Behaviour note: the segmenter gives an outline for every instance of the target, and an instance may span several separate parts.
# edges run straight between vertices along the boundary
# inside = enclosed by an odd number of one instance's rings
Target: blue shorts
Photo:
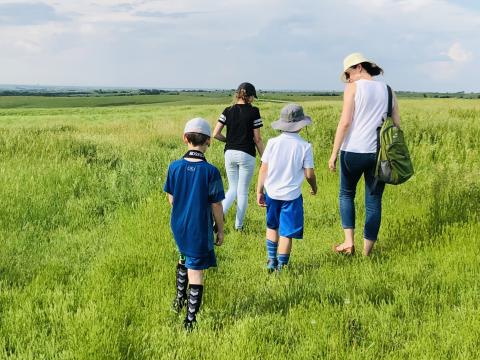
[[[180,253],[180,261],[184,264],[187,269],[198,270],[203,270],[207,269],[211,267],[216,267],[217,265],[216,258],[214,250],[213,250],[208,253],[208,255],[204,257],[193,257],[185,255]]]
[[[266,221],[267,223],[267,228],[279,231],[279,235],[283,237],[301,239],[303,238],[304,222],[303,203],[303,199],[301,195],[296,199],[288,201],[272,199],[265,193],[265,198],[267,209]]]

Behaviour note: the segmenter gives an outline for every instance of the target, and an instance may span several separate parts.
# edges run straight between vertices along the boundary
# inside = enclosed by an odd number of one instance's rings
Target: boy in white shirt
[[[302,239],[304,223],[303,208],[303,200],[301,192],[302,183],[305,177],[311,188],[311,194],[315,195],[317,191],[316,177],[314,171],[313,156],[311,144],[306,141],[298,134],[303,127],[311,124],[311,118],[305,115],[301,106],[294,104],[288,104],[281,110],[280,119],[272,123],[272,127],[277,130],[281,130],[282,134],[269,140],[261,158],[262,164],[259,171],[257,187],[257,205],[267,208],[266,222],[267,227],[266,234],[266,245],[268,257],[267,270],[271,272],[281,269],[288,264],[292,245],[292,238]]]

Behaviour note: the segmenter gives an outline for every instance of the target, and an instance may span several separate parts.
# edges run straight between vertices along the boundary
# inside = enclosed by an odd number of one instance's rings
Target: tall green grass
[[[170,210],[162,190],[167,165],[186,151],[180,136],[186,119],[203,115],[213,123],[230,99],[220,104],[164,104],[112,107],[13,109],[0,110],[0,358],[23,359],[226,359],[322,358],[333,359],[430,359],[434,358],[477,359],[480,354],[479,280],[480,126],[480,102],[475,100],[400,100],[403,125],[415,165],[416,175],[404,185],[386,188],[381,235],[373,257],[340,258],[331,252],[331,245],[342,238],[338,208],[338,175],[329,172],[326,165],[341,107],[339,100],[304,102],[305,110],[315,121],[302,135],[313,144],[319,192],[314,198],[305,190],[305,239],[294,243],[290,269],[278,276],[265,273],[264,211],[255,205],[252,185],[244,233],[233,232],[233,210],[227,216],[225,245],[217,249],[219,268],[207,271],[205,295],[197,330],[189,334],[182,329],[181,319],[168,309],[173,298],[176,251],[169,227]],[[276,135],[269,125],[276,119],[283,104],[259,102],[266,127],[261,131],[265,140]],[[357,247],[361,247],[364,210],[362,182],[357,195]],[[222,144],[214,141],[206,157],[224,173]]]

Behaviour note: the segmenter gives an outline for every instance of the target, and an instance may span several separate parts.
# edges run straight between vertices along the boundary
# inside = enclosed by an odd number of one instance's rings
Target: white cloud
[[[468,51],[467,50],[463,48],[461,44],[457,42],[455,42],[448,50],[447,54],[450,59],[455,62],[462,63],[466,62],[471,61],[473,57],[472,52]]]
[[[473,58],[472,52],[468,51],[458,42],[454,42],[448,49],[446,52],[442,52],[438,55],[448,57],[450,60],[441,60],[428,62],[420,66],[420,69],[431,79],[437,82],[449,82],[459,77],[464,69],[466,69],[466,63],[470,62]]]
[[[340,89],[343,85],[337,81],[344,55],[358,49],[377,61],[385,69],[385,78],[398,89],[416,89],[433,86],[452,86],[462,75],[467,63],[478,61],[480,53],[477,47],[480,24],[480,13],[445,0],[295,0],[225,0],[220,2],[211,0],[95,0],[62,1],[58,0],[0,0],[0,4],[43,2],[55,11],[45,23],[24,24],[33,16],[23,16],[22,25],[10,26],[0,22],[0,82],[21,83],[38,82],[49,83],[61,81],[65,84],[185,87],[234,87],[239,79],[247,78],[265,88]],[[464,87],[478,87],[479,81],[463,76]],[[82,70],[71,71],[79,64]],[[432,83],[432,72],[437,74]]]
[[[460,73],[461,67],[457,63],[450,61],[434,61],[421,65],[420,68],[430,79],[436,82],[440,82],[449,81],[455,78]]]
[[[406,13],[414,13],[429,7],[437,5],[441,1],[437,0],[365,0],[361,1],[357,0],[348,0],[348,3],[353,6],[357,6],[363,9],[362,11],[366,13],[382,15],[394,18],[399,14]]]
[[[87,24],[81,24],[79,28],[80,35],[81,34],[86,35],[94,35],[97,33],[96,28],[93,24],[85,23]]]
[[[32,41],[22,40],[18,40],[13,42],[14,47],[19,50],[23,53],[34,54],[40,53],[41,51],[41,46],[37,43]]]

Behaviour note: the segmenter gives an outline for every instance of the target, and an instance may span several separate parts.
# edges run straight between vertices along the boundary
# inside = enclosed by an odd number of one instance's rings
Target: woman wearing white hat
[[[372,250],[378,235],[381,219],[381,206],[384,183],[375,183],[374,171],[376,162],[377,140],[377,129],[386,116],[388,101],[388,92],[385,83],[373,80],[374,76],[383,74],[383,70],[374,62],[366,58],[361,53],[353,53],[346,57],[343,63],[344,67],[341,76],[341,80],[347,83],[345,88],[342,113],[337,129],[331,156],[328,165],[331,171],[336,171],[337,157],[340,151],[340,191],[339,196],[341,220],[345,236],[344,242],[333,247],[336,253],[353,255],[355,251],[354,243],[355,213],[354,201],[357,184],[363,173],[365,181],[365,210],[364,245],[364,255],[368,256]],[[395,124],[399,126],[400,117],[397,102],[393,95],[393,111],[392,116]]]

